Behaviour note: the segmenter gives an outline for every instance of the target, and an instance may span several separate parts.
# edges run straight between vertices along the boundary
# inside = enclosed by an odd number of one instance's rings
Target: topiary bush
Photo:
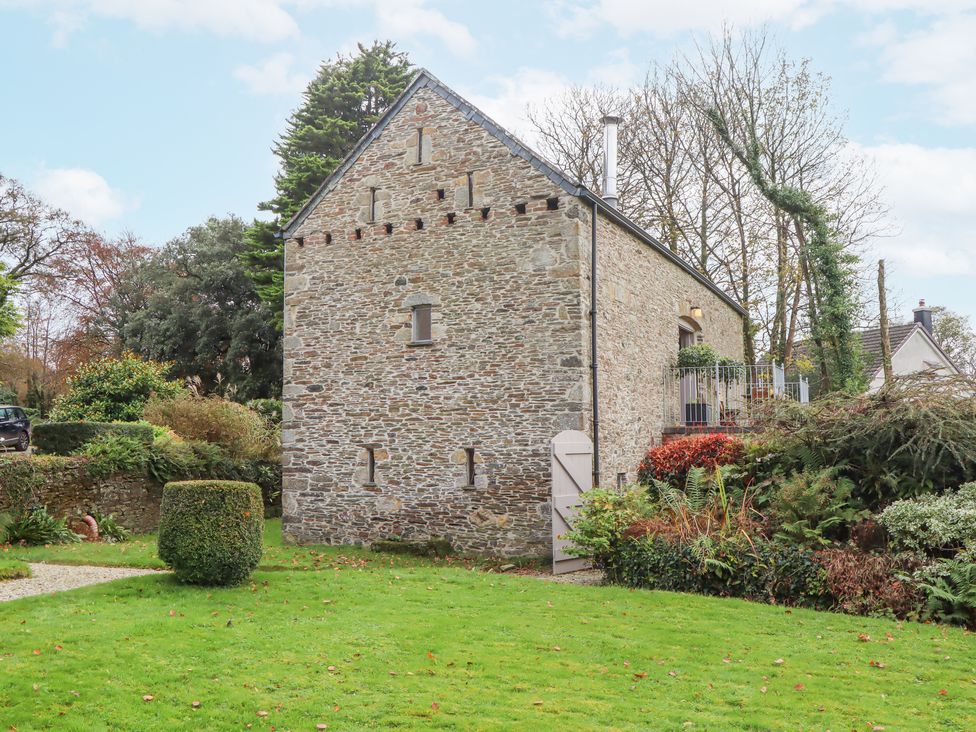
[[[167,483],[163,489],[158,540],[159,557],[173,569],[179,581],[191,584],[208,585],[232,585],[242,583],[257,566],[262,554],[264,519],[260,487],[252,483],[230,481],[200,480]]]
[[[141,419],[144,405],[151,396],[174,397],[183,390],[181,382],[166,378],[172,365],[144,360],[130,353],[118,358],[110,358],[85,363],[68,381],[68,391],[58,399],[50,417],[56,421],[88,420],[108,422],[112,421],[133,422]]]
[[[93,440],[104,435],[115,435],[129,438],[149,447],[153,441],[153,429],[151,425],[140,423],[110,423],[94,421],[73,421],[71,422],[51,422],[34,425],[32,433],[32,442],[36,452],[66,456],[74,453]]]

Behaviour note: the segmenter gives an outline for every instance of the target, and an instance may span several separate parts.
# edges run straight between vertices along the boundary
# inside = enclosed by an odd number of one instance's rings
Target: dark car
[[[0,446],[7,447],[13,447],[19,451],[26,451],[30,445],[31,433],[31,424],[24,410],[19,406],[0,405]]]

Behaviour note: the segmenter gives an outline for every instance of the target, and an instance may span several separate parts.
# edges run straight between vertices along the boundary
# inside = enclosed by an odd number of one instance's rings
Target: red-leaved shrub
[[[724,434],[707,434],[681,439],[650,449],[638,468],[638,481],[649,485],[653,479],[667,482],[678,487],[684,487],[688,471],[694,467],[701,467],[711,471],[717,466],[735,463],[743,457],[744,448],[740,438]]]

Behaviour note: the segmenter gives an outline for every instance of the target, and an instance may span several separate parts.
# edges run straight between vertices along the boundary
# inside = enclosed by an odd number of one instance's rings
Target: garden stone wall
[[[13,485],[12,471],[3,469],[14,461],[31,461],[36,482],[33,489],[33,503],[45,505],[54,516],[79,517],[92,511],[104,514],[112,514],[121,525],[137,533],[153,532],[158,528],[162,485],[150,478],[140,475],[117,475],[106,478],[92,478],[86,470],[87,458],[47,456],[29,457],[25,456],[0,457],[0,512],[11,507],[11,494],[23,485]]]

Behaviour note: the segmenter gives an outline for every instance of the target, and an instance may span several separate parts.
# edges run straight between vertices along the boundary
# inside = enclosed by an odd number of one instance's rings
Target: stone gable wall
[[[461,549],[502,555],[543,554],[550,552],[549,441],[559,430],[584,428],[587,393],[586,315],[581,303],[581,205],[435,93],[424,88],[413,97],[311,213],[286,248],[283,527],[287,537],[305,542],[362,543],[395,535],[410,539],[445,536]],[[432,345],[411,346],[411,307],[423,303],[432,304]],[[466,448],[476,448],[475,485],[466,486]],[[375,484],[366,483],[367,446],[375,456]],[[468,201],[468,173],[472,173],[474,200]],[[423,129],[419,164],[417,128]]]
[[[691,306],[701,306],[703,314],[698,322],[704,342],[712,345],[721,356],[743,359],[742,317],[720,297],[670,260],[601,215],[598,221],[598,347],[601,460],[601,483],[615,485],[618,472],[626,474],[626,481],[635,482],[637,466],[650,446],[660,441],[664,424],[664,369],[677,358],[679,317],[689,317]],[[590,217],[585,218],[581,267],[584,281],[583,305],[588,311],[590,298]],[[585,429],[593,437],[590,424]]]

